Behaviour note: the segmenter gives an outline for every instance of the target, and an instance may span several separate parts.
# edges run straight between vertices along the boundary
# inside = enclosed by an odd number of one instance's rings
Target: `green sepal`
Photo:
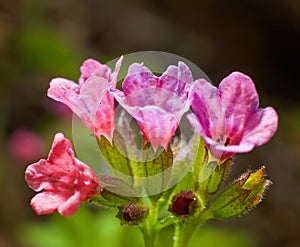
[[[172,151],[169,146],[166,151],[163,147],[158,148],[155,153],[149,143],[144,147],[144,150],[148,150],[148,151],[144,153],[143,157],[139,157],[134,160],[131,161],[134,172],[134,175],[138,177],[146,177],[153,176],[162,172],[169,168],[172,165],[173,161],[173,155]]]
[[[139,191],[144,191],[147,193],[153,191],[164,191],[168,186],[172,171],[167,169],[171,167],[173,163],[173,154],[169,145],[166,151],[163,147],[159,147],[155,152],[149,142],[147,143],[140,152],[137,152],[131,143],[127,143],[119,132],[115,130],[112,144],[105,138],[103,137],[97,142],[102,154],[112,169],[110,169],[112,175],[121,179],[123,174],[128,175],[124,179]],[[139,178],[149,178],[158,174],[162,176],[158,176],[153,179],[147,179],[145,184],[141,187]],[[120,171],[122,174],[118,174]],[[126,180],[130,179],[130,181]]]
[[[117,178],[109,176],[104,175],[100,175],[102,176],[99,176],[99,183],[102,189],[99,195],[93,197],[87,202],[101,206],[116,207],[124,205],[133,202],[137,202],[140,200],[138,197],[124,196],[127,195],[133,195],[138,193],[130,186],[130,185],[123,181]]]
[[[117,132],[119,131],[114,131],[112,145],[103,135],[99,141],[98,139],[98,145],[101,152],[101,153],[108,164],[113,168],[122,173],[126,175],[132,176],[133,174],[132,168],[131,168],[129,159],[126,157],[127,156],[127,152],[125,143],[122,136]],[[120,145],[114,145],[115,142],[120,143],[122,144]],[[114,174],[113,169],[111,169],[113,174]],[[126,155],[125,157],[124,154]]]
[[[200,178],[202,171],[203,173],[203,168],[207,162],[208,154],[208,152],[204,141],[199,134],[195,133],[193,151],[192,151],[195,156],[196,153],[196,156],[193,163],[193,173],[194,179],[196,183],[199,183]]]
[[[265,167],[262,168],[254,172],[249,171],[245,173],[230,186],[218,195],[212,202],[209,210],[213,213],[216,218],[223,219],[227,219],[244,214],[253,208],[261,201],[266,190],[271,183],[270,181],[265,179]]]
[[[138,201],[138,198],[132,197],[127,197],[120,195],[117,194],[107,190],[103,189],[103,190],[100,194],[89,199],[88,202],[95,205],[100,206],[113,207],[117,207],[125,205],[131,202],[135,202]]]
[[[222,182],[228,173],[230,167],[232,163],[232,159],[227,159],[222,163],[216,166],[216,167],[213,172],[204,182],[200,183],[200,188],[210,194],[216,193],[219,189]]]

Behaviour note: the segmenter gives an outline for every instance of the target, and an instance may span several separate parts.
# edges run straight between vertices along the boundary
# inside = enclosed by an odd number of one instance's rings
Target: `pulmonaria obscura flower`
[[[115,117],[114,100],[108,90],[116,87],[118,74],[119,72],[123,57],[121,57],[116,64],[114,72],[107,66],[102,64],[95,60],[91,59],[86,60],[80,68],[81,74],[78,84],[72,81],[62,78],[55,78],[50,83],[50,87],[48,90],[48,96],[55,100],[63,103],[69,107],[72,111],[80,117],[82,121],[92,132],[96,136],[100,138],[101,134],[111,141],[115,125]]]
[[[234,72],[227,77],[223,79],[218,88],[215,87],[201,78],[195,82],[192,104],[192,109],[195,114],[189,114],[188,118],[191,124],[202,137],[211,151],[213,155],[223,160],[237,153],[242,153],[251,151],[255,146],[259,146],[267,142],[274,134],[277,129],[278,121],[278,117],[276,112],[272,107],[258,108],[259,104],[259,98],[254,84],[251,78],[239,72]]]
[[[183,115],[190,107],[190,92],[193,81],[192,73],[186,64],[179,62],[178,67],[171,65],[167,69],[160,77],[155,76],[147,67],[142,64],[135,63],[130,66],[127,74],[122,85],[123,91],[115,90],[111,90],[115,98],[119,103],[136,121],[144,135],[146,141],[150,142],[155,150],[162,145],[166,149],[170,141],[176,130]]]
[[[96,194],[100,189],[97,178],[92,169],[76,158],[75,158],[70,141],[65,138],[63,134],[59,133],[55,136],[52,147],[47,160],[43,159],[28,166],[25,173],[25,179],[29,186],[31,188],[35,191],[40,192],[32,198],[31,205],[38,215],[49,214],[57,210],[62,216],[70,216],[76,212],[81,202],[85,201]]]

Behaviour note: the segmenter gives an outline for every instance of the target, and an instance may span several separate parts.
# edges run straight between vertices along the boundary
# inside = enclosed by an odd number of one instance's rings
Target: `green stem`
[[[147,247],[154,247],[155,245],[155,234],[153,234],[153,233],[142,230],[144,239],[144,246]]]
[[[192,233],[194,229],[192,228],[192,224],[189,224],[189,222],[184,222],[186,223],[179,223],[175,225],[175,234],[173,246],[176,247],[180,247],[187,246],[188,243],[192,235]]]
[[[190,219],[188,219],[184,222],[179,223],[175,225],[175,233],[173,247],[184,247],[188,246],[188,243],[191,238],[197,227],[206,221],[214,217],[213,216],[209,211],[206,211],[202,214],[200,214]]]
[[[145,247],[154,247],[155,245],[155,239],[157,231],[155,228],[155,226],[157,219],[157,208],[155,204],[153,203],[151,203],[148,216],[140,227],[143,234],[144,239]]]

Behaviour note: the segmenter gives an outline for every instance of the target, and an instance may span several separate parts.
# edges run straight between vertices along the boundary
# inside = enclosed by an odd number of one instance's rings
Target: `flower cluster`
[[[233,154],[249,152],[256,146],[260,146],[269,141],[277,130],[278,118],[276,111],[271,107],[259,108],[259,98],[252,79],[240,72],[234,72],[222,80],[218,88],[201,78],[194,80],[191,70],[185,63],[179,61],[177,66],[171,65],[158,77],[142,64],[136,63],[130,65],[122,84],[122,90],[116,88],[123,57],[116,62],[114,72],[106,65],[92,59],[86,60],[80,68],[81,73],[78,83],[62,78],[53,79],[48,90],[49,97],[66,105],[78,116],[95,137],[100,149],[105,151],[103,155],[112,165],[123,171],[122,165],[128,166],[125,173],[134,177],[149,177],[170,168],[174,162],[184,158],[176,155],[173,140],[182,118],[187,117],[195,136],[200,136],[202,141],[195,161],[189,172],[171,191],[150,197],[150,202],[156,200],[154,204],[149,205],[139,198],[121,195],[110,191],[109,187],[120,187],[134,190],[134,180],[131,185],[114,176],[97,176],[91,168],[76,158],[70,142],[60,133],[56,134],[48,159],[42,159],[36,163],[29,165],[25,173],[25,178],[29,186],[38,193],[30,202],[37,214],[48,214],[57,211],[64,216],[70,216],[77,210],[80,203],[86,201],[102,205],[118,207],[118,215],[122,223],[131,225],[138,224],[146,226],[144,234],[154,233],[148,228],[159,229],[166,223],[159,223],[157,210],[167,209],[166,216],[182,220],[189,217],[192,226],[197,221],[212,217],[219,218],[229,218],[241,214],[258,204],[270,181],[264,178],[265,168],[253,172],[249,171],[217,196],[211,203],[210,210],[208,201],[210,195],[218,192],[231,163]],[[152,161],[133,161],[123,156],[115,146],[116,140],[120,134],[116,126],[115,100],[135,121],[143,137],[143,146],[145,150],[150,148],[154,154],[161,153]],[[153,186],[160,186],[160,182],[167,182],[171,175],[167,173]],[[187,153],[195,151],[193,145],[189,144]],[[205,169],[211,172],[199,179]],[[175,165],[180,170],[179,164],[185,164],[184,160]],[[164,220],[176,224],[176,220]],[[154,227],[150,224],[161,224]],[[185,115],[190,109],[191,113]]]

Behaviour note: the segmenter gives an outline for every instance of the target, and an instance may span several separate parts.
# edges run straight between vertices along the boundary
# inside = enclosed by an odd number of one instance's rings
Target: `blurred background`
[[[54,77],[65,77],[76,81],[79,75],[79,67],[84,59],[92,57],[104,63],[123,54],[140,51],[154,50],[174,53],[191,61],[200,67],[216,85],[227,75],[236,69],[251,76],[255,82],[259,93],[262,107],[273,105],[280,115],[279,129],[275,137],[267,144],[248,154],[238,155],[230,178],[234,178],[244,170],[265,164],[273,184],[262,204],[255,210],[244,217],[224,222],[209,222],[195,234],[190,246],[237,246],[245,247],[270,246],[293,247],[300,246],[300,107],[298,67],[300,63],[300,2],[296,0],[229,0],[225,1],[209,0],[204,1],[130,0],[54,0],[50,1],[36,0],[0,0],[0,189],[0,247],[142,246],[142,238],[135,228],[119,227],[118,221],[113,217],[116,212],[110,210],[88,209],[84,206],[72,217],[67,219],[58,215],[37,217],[30,207],[30,199],[34,194],[24,182],[24,172],[27,165],[47,156],[54,134],[61,130],[71,139],[71,114],[66,108],[45,97],[50,79]],[[166,229],[159,238],[161,246],[171,246],[172,229]]]

